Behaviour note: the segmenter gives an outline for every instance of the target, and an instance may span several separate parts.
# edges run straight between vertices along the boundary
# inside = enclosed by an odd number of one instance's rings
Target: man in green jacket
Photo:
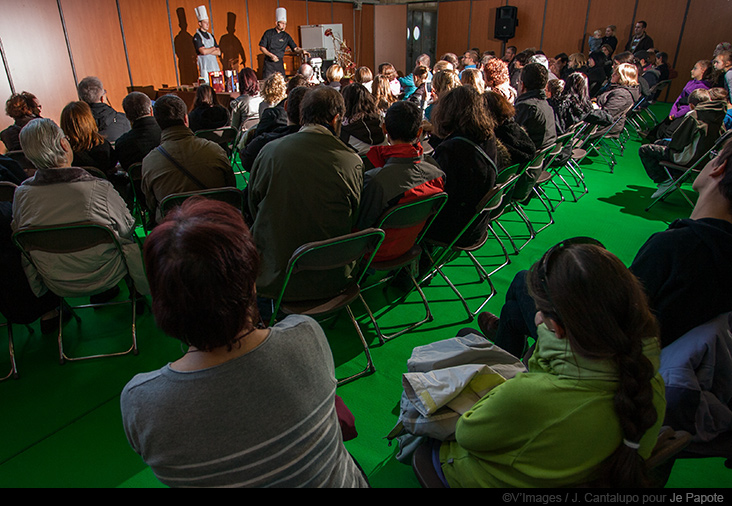
[[[363,185],[363,162],[354,150],[340,140],[338,135],[345,108],[343,98],[337,90],[329,87],[317,87],[306,94],[301,105],[301,130],[268,143],[258,155],[252,167],[248,190],[249,207],[253,221],[252,232],[261,256],[261,271],[257,281],[258,296],[268,299],[276,299],[282,288],[288,262],[293,252],[305,243],[324,240],[351,233],[357,219]],[[327,274],[322,272],[303,273],[289,284],[285,300],[302,300],[335,295],[342,289],[350,271],[348,267],[340,272]]]

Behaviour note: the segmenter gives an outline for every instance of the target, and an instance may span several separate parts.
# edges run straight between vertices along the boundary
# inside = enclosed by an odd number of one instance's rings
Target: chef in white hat
[[[220,69],[218,58],[222,53],[213,35],[209,33],[210,25],[208,14],[205,6],[200,6],[194,9],[198,22],[199,27],[194,35],[193,40],[194,46],[196,50],[200,78],[209,84],[209,72],[218,72]]]
[[[290,35],[285,31],[287,24],[287,13],[285,8],[276,8],[276,26],[265,31],[259,43],[260,50],[265,56],[264,61],[263,78],[265,79],[274,73],[279,72],[284,75],[285,71],[282,59],[288,46],[293,51],[309,57],[309,53],[299,48]]]

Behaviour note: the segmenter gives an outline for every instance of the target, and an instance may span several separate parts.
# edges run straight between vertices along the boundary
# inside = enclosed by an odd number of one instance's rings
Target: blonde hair
[[[344,75],[344,72],[341,66],[337,64],[333,64],[327,69],[326,73],[326,77],[329,82],[340,82]]]
[[[440,70],[435,73],[432,80],[432,88],[437,96],[461,85],[461,83],[457,73],[451,70]]]
[[[263,86],[262,95],[265,101],[271,104],[277,104],[286,98],[287,88],[287,84],[284,77],[281,73],[277,72],[267,78]]]
[[[629,86],[638,86],[638,72],[636,66],[628,63],[623,63],[618,66],[614,71],[619,77],[618,84]]]
[[[569,56],[569,61],[568,66],[571,68],[581,68],[587,64],[587,57],[582,53],[574,53]]]
[[[454,66],[451,62],[444,60],[438,60],[440,61],[436,62],[433,68],[433,73],[438,73],[436,72],[448,70],[453,71],[455,70]]]
[[[461,75],[460,80],[463,85],[468,85],[474,87],[479,94],[482,94],[485,90],[485,82],[483,78],[482,72],[478,69],[468,68],[469,69],[464,69]]]

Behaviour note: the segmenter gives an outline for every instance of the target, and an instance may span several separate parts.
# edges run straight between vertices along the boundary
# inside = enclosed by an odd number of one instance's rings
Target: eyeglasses
[[[553,308],[554,304],[552,301],[548,285],[548,277],[552,264],[560,253],[571,246],[580,245],[594,245],[605,249],[604,245],[596,239],[590,237],[580,236],[565,240],[555,245],[546,252],[542,258],[537,273],[544,292],[549,302]]]

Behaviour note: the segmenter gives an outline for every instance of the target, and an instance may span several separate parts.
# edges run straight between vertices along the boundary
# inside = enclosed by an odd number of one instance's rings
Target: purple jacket
[[[670,111],[669,116],[674,119],[677,118],[682,117],[689,112],[690,108],[688,104],[688,98],[693,91],[700,88],[707,89],[711,89],[711,82],[704,80],[700,81],[692,79],[685,85],[681,93],[674,103]]]

